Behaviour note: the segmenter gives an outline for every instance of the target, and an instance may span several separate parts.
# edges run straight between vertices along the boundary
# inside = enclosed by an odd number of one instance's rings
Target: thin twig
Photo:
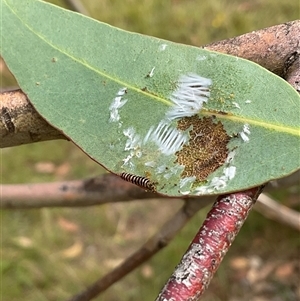
[[[0,205],[2,209],[29,209],[47,207],[76,207],[98,205],[113,202],[122,202],[139,199],[157,198],[158,195],[147,191],[137,186],[123,180],[119,177],[112,174],[105,174],[98,177],[85,180],[70,181],[66,182],[27,184],[11,185],[0,185],[2,195]]]
[[[300,213],[289,208],[279,203],[268,196],[264,194],[261,194],[259,198],[255,207],[254,207],[256,211],[257,211],[267,218],[268,218],[289,226],[299,231],[300,231]]]
[[[300,169],[292,174],[286,177],[269,182],[269,183],[266,187],[265,191],[269,192],[270,191],[280,188],[288,188],[294,186],[299,186],[300,184]]]
[[[169,301],[198,300],[207,288],[214,274],[217,270],[224,256],[241,228],[263,187],[254,188],[243,192],[220,196],[217,200],[207,216],[206,219],[177,267],[156,300],[157,301]]]
[[[80,13],[84,15],[89,16],[89,13],[88,12],[80,0],[65,0],[65,2],[72,10]]]
[[[119,266],[111,272],[95,282],[84,291],[79,294],[72,297],[69,301],[88,301],[92,299],[108,288],[154,255],[163,248],[168,245],[171,240],[173,239],[177,232],[181,230],[183,227],[197,212],[208,204],[212,202],[213,197],[187,199],[183,207],[165,223],[159,231],[145,243],[142,247],[129,257]]]
[[[111,174],[105,174],[92,178],[79,180],[44,183],[28,184],[8,184],[0,185],[1,197],[0,208],[5,209],[29,209],[49,207],[83,207],[97,205],[114,202],[124,202],[139,199],[164,198],[164,196],[148,192],[141,188],[128,182],[124,181],[118,176]],[[269,192],[276,189],[290,187],[294,185],[299,185],[300,170],[293,174],[287,177],[273,181],[273,185],[270,182],[266,189]]]

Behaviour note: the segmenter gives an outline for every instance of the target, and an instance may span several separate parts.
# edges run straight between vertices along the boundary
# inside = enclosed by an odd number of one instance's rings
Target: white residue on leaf
[[[250,135],[250,128],[249,124],[244,124],[243,126],[243,130],[245,133],[246,134]]]
[[[224,189],[227,185],[229,178],[224,175],[221,175],[223,176],[213,178],[208,185],[204,185],[199,187],[195,189],[194,193],[198,194],[199,195],[207,193],[212,193],[210,192],[221,190],[219,189]]]
[[[136,133],[134,128],[133,127],[129,127],[123,131],[123,134],[128,138],[125,144],[125,146],[124,150],[126,151],[130,151],[129,155],[125,158],[123,160],[124,163],[123,166],[127,165],[131,165],[129,166],[133,167],[133,162],[132,164],[131,159],[134,157],[138,157],[139,159],[142,155],[141,144],[141,137]]]
[[[154,74],[155,67],[153,67],[150,72],[149,75],[150,78],[152,78]]]
[[[210,186],[215,190],[219,190],[225,188],[227,185],[228,178],[224,175],[223,175],[219,177],[214,177],[211,181]]]
[[[230,152],[229,153],[225,161],[225,163],[231,163],[233,160],[235,156],[236,152],[234,150]]]
[[[179,185],[180,188],[183,188],[184,186],[193,184],[193,183],[196,179],[196,177],[194,176],[190,176],[192,177],[186,177],[181,179]]]
[[[225,177],[229,179],[230,180],[232,180],[235,176],[236,171],[236,167],[235,166],[231,166],[226,168],[225,167],[224,173]]]
[[[198,55],[196,58],[197,61],[203,61],[207,59],[208,58],[204,55]]]
[[[125,166],[130,166],[131,168],[135,166],[134,165],[131,161],[131,160],[133,157],[132,153],[131,155],[130,153],[127,157],[122,160],[124,162],[122,166],[122,167]]]
[[[146,161],[144,165],[148,167],[154,168],[156,165],[157,164],[153,161],[148,161],[147,163]]]
[[[168,167],[164,164],[162,165],[161,165],[156,168],[156,172],[157,174],[161,174],[165,172],[167,168]]]
[[[165,179],[169,179],[173,176],[179,176],[182,172],[184,167],[180,165],[176,165],[169,168],[168,168],[165,166],[164,170],[165,174],[164,172],[164,177]]]
[[[134,128],[132,127],[131,127],[124,130],[123,133],[128,138],[125,145],[125,149],[123,150],[130,150],[135,149],[138,147],[140,147],[140,142],[141,140],[139,135],[137,134],[136,133]]]
[[[235,156],[235,152],[234,150],[230,152],[229,153],[225,161],[226,165],[227,165],[223,170],[222,174],[221,176],[212,178],[212,180],[206,185],[201,186],[195,189],[194,193],[198,194],[199,195],[214,192],[212,191],[217,191],[226,187],[228,182],[234,178],[236,174],[236,166],[230,165],[229,167],[228,165],[233,162],[233,160]]]
[[[165,51],[165,49],[166,49],[168,45],[166,44],[161,44],[159,47],[159,51]]]
[[[251,132],[250,133],[250,128],[249,124],[244,124],[243,126],[243,130],[240,132],[239,133],[240,136],[244,142],[249,142],[249,137],[247,136],[249,136]]]
[[[162,176],[167,180],[168,180],[174,175],[170,172],[166,173]]]
[[[142,157],[142,153],[141,149],[137,149],[135,153],[135,155],[137,158],[141,158]]]
[[[126,92],[127,94],[127,88],[125,87],[123,88],[122,88],[118,91],[117,95],[119,96],[123,96]]]
[[[246,100],[245,103],[248,104],[252,102],[251,100]]]
[[[238,103],[236,102],[232,102],[232,103],[234,106],[235,107],[239,109],[241,109]]]
[[[240,134],[240,136],[244,142],[249,142],[249,137],[243,132],[238,133]]]
[[[186,195],[190,193],[192,184],[195,182],[196,178],[195,176],[191,176],[191,177],[182,178],[180,181],[179,185],[180,189],[180,193],[183,195]]]
[[[156,128],[152,127],[150,128],[143,141],[144,144],[151,141],[155,143],[158,147],[161,152],[166,155],[170,155],[180,150],[183,145],[188,142],[189,138],[188,134],[179,130],[171,125],[170,123],[163,119]]]
[[[196,114],[202,109],[203,103],[207,102],[210,95],[210,91],[209,89],[212,84],[212,80],[205,78],[193,73],[191,73],[186,75],[182,75],[179,79],[177,88],[170,97],[171,102],[172,101],[173,105],[170,110],[166,114],[167,118],[171,120],[184,117],[188,117],[192,116]]]
[[[121,88],[117,93],[117,95],[112,102],[109,108],[110,112],[110,117],[109,121],[112,122],[116,122],[120,121],[119,109],[125,105],[128,100],[127,99],[123,99],[124,94],[127,92],[127,88]]]

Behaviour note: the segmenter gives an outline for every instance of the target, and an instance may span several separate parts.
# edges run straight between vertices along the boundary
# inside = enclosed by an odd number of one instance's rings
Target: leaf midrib
[[[213,115],[219,118],[217,119],[222,119],[234,121],[244,124],[259,126],[263,128],[267,128],[278,132],[282,132],[297,136],[300,136],[300,128],[295,128],[277,125],[277,124],[263,122],[263,121],[252,119],[250,119],[243,117],[242,118],[238,116],[230,114],[225,115],[213,112],[212,114],[207,110],[205,111],[207,112],[203,112],[203,116],[204,115]]]

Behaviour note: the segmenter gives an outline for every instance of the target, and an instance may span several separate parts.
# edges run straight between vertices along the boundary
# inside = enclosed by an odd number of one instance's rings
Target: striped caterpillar
[[[124,180],[128,182],[130,182],[140,187],[150,191],[153,192],[155,192],[155,186],[148,178],[131,174],[130,173],[122,172],[120,175],[120,177]]]

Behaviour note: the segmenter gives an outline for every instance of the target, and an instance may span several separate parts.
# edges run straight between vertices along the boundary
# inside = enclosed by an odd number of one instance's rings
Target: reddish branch
[[[115,283],[151,257],[163,248],[169,244],[169,243],[180,229],[202,208],[212,201],[212,197],[206,198],[187,199],[183,207],[163,225],[159,232],[149,239],[142,247],[129,257],[118,267],[91,285],[84,291],[73,297],[68,301],[87,301],[92,299]]]
[[[221,196],[217,200],[205,220],[182,259],[156,300],[157,301],[179,301],[190,300],[188,301],[198,300],[208,286],[214,274],[218,268],[224,256],[241,228],[263,187],[260,187],[251,189],[247,191]]]

